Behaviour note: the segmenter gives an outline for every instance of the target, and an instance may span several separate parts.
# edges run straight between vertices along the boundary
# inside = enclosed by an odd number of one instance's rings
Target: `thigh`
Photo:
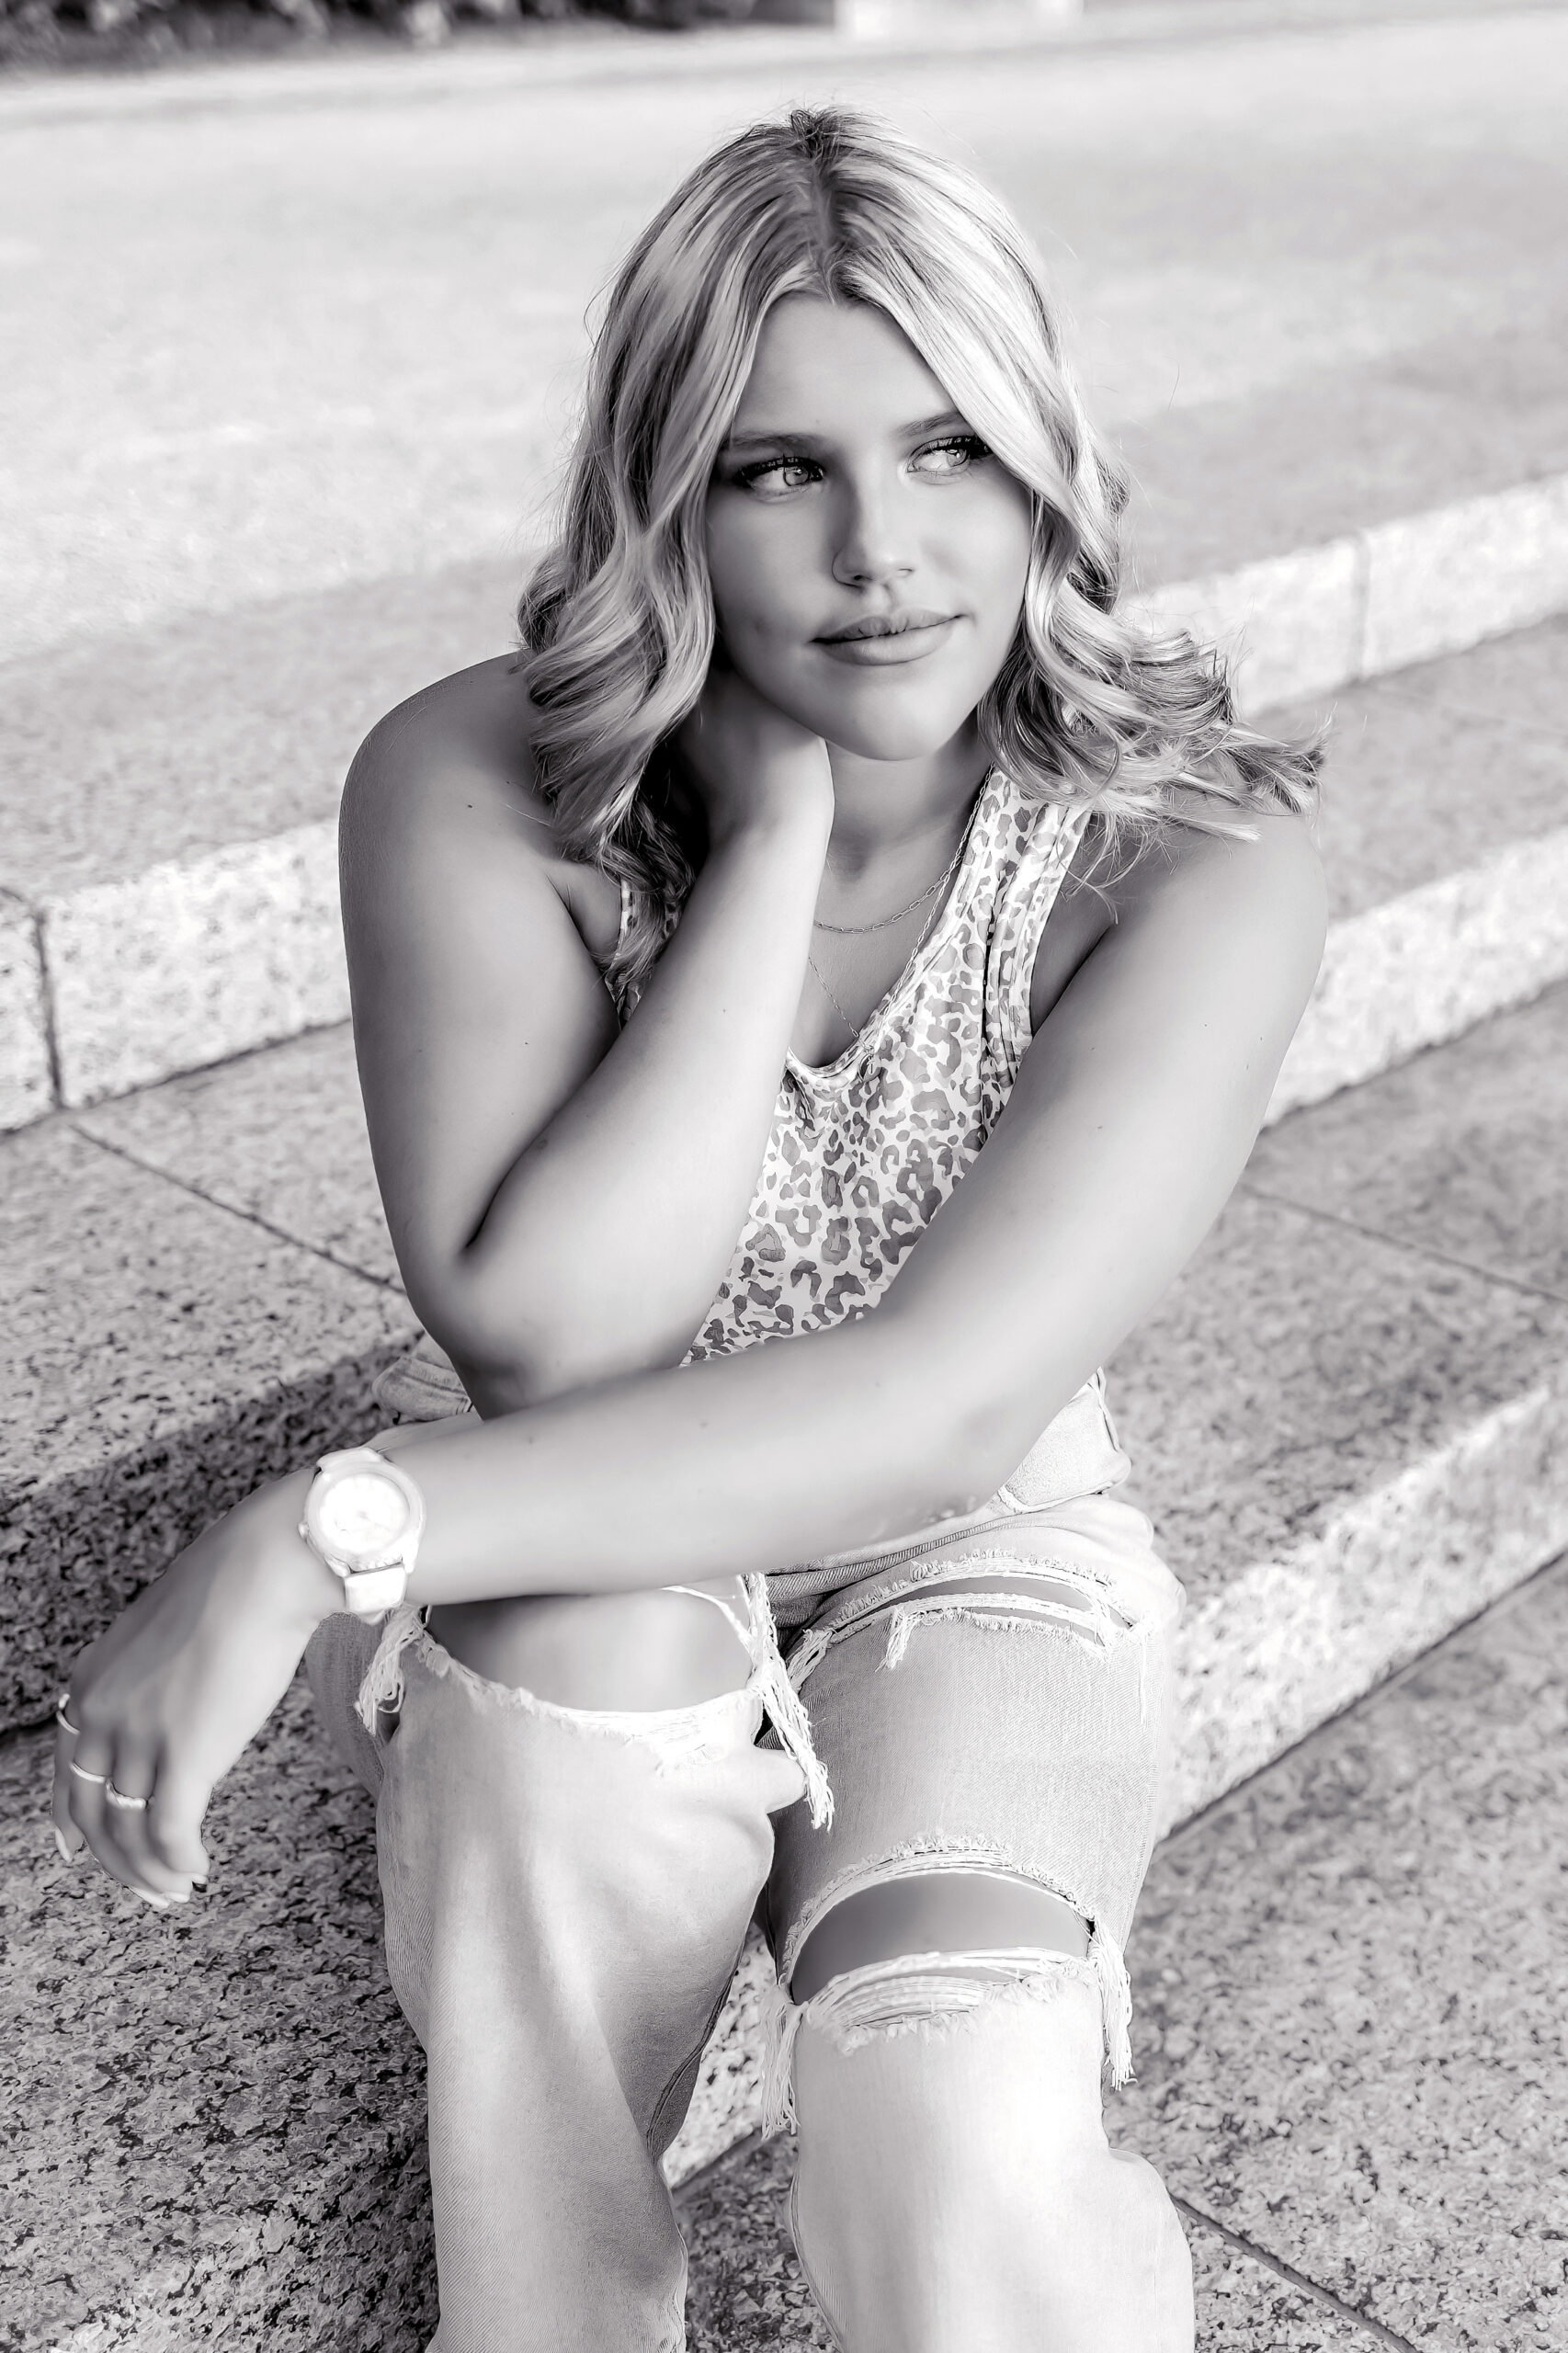
[[[1104,1986],[1114,2072],[1125,2072],[1126,1979],[1121,1957],[1137,1894],[1166,1804],[1172,1712],[1172,1650],[1181,1589],[1152,1552],[1142,1515],[1121,1510],[1122,1563],[1102,1541],[1092,1557],[1063,1543],[1058,1558],[1035,1530],[1010,1545],[961,1543],[901,1569],[883,1571],[842,1592],[795,1643],[790,1663],[835,1800],[831,1829],[814,1830],[802,1815],[782,1824],[768,1893],[768,1923],[782,1981],[813,1995],[834,1972],[885,1952],[1027,1947],[1088,1957]],[[954,1901],[959,1878],[968,1878],[972,1903]]]
[[[944,2353],[954,2342],[987,2353],[1046,2342],[1066,2353],[1191,2353],[1191,2281],[1179,2220],[1152,2168],[1106,2142],[1099,2095],[1106,2059],[1117,2082],[1130,2072],[1130,1999],[1121,1949],[1165,1802],[1174,1635],[1180,1589],[1147,1547],[1147,1523],[1125,1512],[1126,1563],[1102,1540],[1053,1553],[1037,1529],[1008,1550],[964,1543],[842,1593],[795,1648],[795,1672],[835,1800],[831,1829],[815,1833],[801,1815],[781,1824],[768,1904],[781,1979],[769,2075],[772,2120],[796,2120],[801,2139],[790,2214],[802,2262],[844,2353]]]

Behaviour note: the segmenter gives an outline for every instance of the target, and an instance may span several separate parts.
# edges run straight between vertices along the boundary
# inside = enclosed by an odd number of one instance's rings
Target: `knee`
[[[1037,1999],[993,2001],[949,2019],[906,2018],[840,2041],[803,2025],[795,2053],[801,2154],[790,2213],[801,2262],[846,2353],[1015,2353],[1021,2345],[1049,2346],[1054,2353],[1192,2353],[1191,2270],[1179,2219],[1156,2173],[1142,2159],[1108,2147],[1100,2118],[1100,2020],[1088,1987],[1069,1981]]]
[[[444,1607],[431,1613],[430,1632],[454,1658],[491,1682],[528,1692],[551,1704],[582,1710],[640,1712],[697,1705],[742,1688],[751,1672],[751,1658],[735,1623],[722,1610],[688,1594],[657,1589],[622,1594],[523,1596]]]

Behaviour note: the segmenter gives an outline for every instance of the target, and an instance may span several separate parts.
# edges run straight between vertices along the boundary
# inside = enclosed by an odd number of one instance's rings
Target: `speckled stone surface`
[[[1551,835],[1568,825],[1568,620],[1560,620],[1391,676],[1347,686],[1269,713],[1269,722],[1288,733],[1307,732],[1322,717],[1330,719],[1316,827],[1335,917],[1356,916],[1446,876],[1480,866],[1510,842]]]
[[[51,1102],[51,1080],[41,972],[34,916],[27,907],[0,891],[0,1131],[19,1127],[44,1114]]]
[[[420,108],[408,80],[311,105],[7,125],[5,203],[22,225],[8,313],[17,355],[50,351],[57,398],[14,393],[5,417],[19,512],[8,642],[33,651],[168,617],[503,551],[567,417],[585,304],[631,236],[713,138],[779,99],[775,74],[620,88],[484,87]],[[1568,465],[1560,281],[1551,222],[1563,214],[1561,31],[1550,12],[1137,48],[1120,55],[948,59],[937,69],[833,55],[790,75],[790,98],[860,95],[979,163],[1038,236],[1071,313],[1095,410],[1127,428],[1151,577],[1192,578]]]
[[[1158,626],[1185,629],[1200,642],[1221,645],[1231,657],[1237,705],[1250,714],[1290,699],[1335,688],[1363,668],[1361,633],[1365,573],[1362,552],[1356,541],[1342,539],[1274,556],[1229,573],[1168,586],[1144,600],[1142,608]]]
[[[332,817],[353,751],[380,716],[437,676],[507,649],[524,562],[467,565],[249,604],[244,610],[207,610],[0,665],[0,881],[29,900],[59,895]]]
[[[1381,1490],[1493,1415],[1551,1386],[1568,1358],[1568,1312],[1558,1302],[1322,1219],[1290,1201],[1236,1196],[1208,1244],[1110,1364],[1110,1395],[1136,1468],[1132,1483],[1155,1518],[1163,1547],[1197,1601],[1243,1568],[1327,1530],[1343,1506]],[[1377,1081],[1361,1108],[1375,1131]]]
[[[329,820],[260,842],[244,844],[42,903],[44,955],[50,974],[62,1102],[80,1105],[347,1017],[350,1004],[338,906],[335,824]]]
[[[89,1867],[57,1860],[46,1813],[52,1739],[28,1733],[0,1746],[7,2088],[0,2131],[0,2344],[7,2353],[180,2353],[212,2342],[291,2353],[417,2353],[435,2326],[435,2291],[423,2134],[423,2060],[389,1988],[381,1952],[370,1803],[319,1746],[300,1685],[219,1792],[210,1824],[215,1868],[207,1895],[161,1916]]]
[[[1189,1597],[1179,1642],[1182,1738],[1173,1794],[1174,1819],[1200,1806],[1568,1545],[1568,1336],[1559,1269],[1567,1245],[1561,1170],[1568,1157],[1568,1091],[1555,996],[1271,1131],[1210,1242],[1110,1367],[1111,1396],[1134,1461],[1133,1483]],[[1357,1171],[1381,1172],[1361,1195]]]
[[[1568,475],[1561,474],[1422,516],[1380,524],[1367,534],[1367,596],[1361,666],[1369,675],[1385,671],[1532,623],[1562,609],[1568,597]]]
[[[1500,1606],[1337,1723],[1327,1726],[1157,1853],[1131,1942],[1138,2084],[1115,2103],[1117,2137],[1159,2163],[1176,2193],[1394,2332],[1399,2342],[1456,2353],[1557,2353],[1568,2326],[1568,2182],[1562,2157],[1568,2132],[1568,1886],[1562,1861],[1568,1802],[1568,1569],[1557,1567]]]
[[[1558,615],[1568,602],[1568,473],[1379,524],[1367,530],[1154,592],[1147,607],[1160,620],[1224,647],[1233,657],[1236,695],[1243,711],[1256,713],[1275,702],[1406,667]]]
[[[1437,1052],[1421,1055],[1377,1082],[1374,1119],[1358,1095],[1346,1096],[1285,1123],[1259,1140],[1244,1179],[1247,1191],[1284,1198],[1325,1215],[1568,1300],[1568,1216],[1564,1211],[1564,1169],[1568,1165],[1568,987],[1558,986],[1527,1007],[1491,1021]]]
[[[385,1281],[396,1281],[397,1270],[370,1158],[350,1029],[346,1025],[312,1033],[210,1070],[196,1072],[78,1114],[75,1125],[142,1163],[352,1267]]]
[[[272,1235],[51,1120],[0,1143],[0,1287],[7,1340],[7,1408],[0,1453],[0,1629],[6,1640],[0,1722],[28,1721],[48,1706],[62,1662],[192,1534],[263,1478],[376,1426],[369,1383],[415,1326],[401,1294]]]
[[[739,2139],[760,2129],[763,2112],[764,2004],[776,1977],[772,1958],[755,1927],[706,2051],[686,2119],[663,2160],[666,2178],[675,2186],[715,2161]]]
[[[789,2233],[785,2204],[793,2160],[793,2141],[783,2139],[737,2149],[677,2200],[690,2255],[687,2298],[689,2353],[830,2353],[833,2343],[800,2269]],[[1296,2288],[1201,2221],[1187,2216],[1201,2353],[1372,2353],[1380,2341],[1310,2288]]]
[[[1505,845],[1480,862],[1333,926],[1312,998],[1279,1072],[1269,1108],[1269,1120],[1336,1094],[1532,997],[1568,974],[1568,824],[1551,833]]]
[[[1118,436],[1135,477],[1133,513],[1141,569],[1145,579],[1184,579],[1288,551],[1299,544],[1355,533],[1475,494],[1507,490],[1568,467],[1568,320],[1540,313],[1493,332],[1438,334],[1414,349],[1366,350],[1358,363],[1335,365],[1325,349],[1300,346],[1290,375],[1247,393],[1173,404],[1157,418],[1122,423]],[[1190,249],[1171,260],[1173,303],[1190,263]],[[1344,157],[1357,174],[1378,169],[1369,154]],[[1270,308],[1275,292],[1258,290],[1258,312]],[[1456,222],[1450,253],[1465,234]]]

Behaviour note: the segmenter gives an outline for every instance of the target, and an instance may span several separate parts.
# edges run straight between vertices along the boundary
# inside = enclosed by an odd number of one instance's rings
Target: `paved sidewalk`
[[[715,135],[783,101],[840,93],[869,98],[978,162],[1038,233],[1072,308],[1096,408],[1123,432],[1139,477],[1141,557],[1148,578],[1186,577],[1568,465],[1562,251],[1551,223],[1568,213],[1568,17],[1557,10],[1248,38],[1149,52],[781,71],[661,88],[470,91],[437,105],[384,97],[301,110],[51,125],[0,119],[0,200],[7,223],[0,408],[16,585],[0,651],[17,654],[270,599],[483,560],[511,567],[567,420],[584,343],[582,310],[633,233]]]
[[[1108,2105],[1112,2138],[1155,2161],[1183,2208],[1195,2256],[1202,2353],[1558,2353],[1568,2339],[1568,1888],[1562,1863],[1568,1806],[1568,1563],[1560,1563],[1179,1832],[1157,1853],[1131,1945],[1137,2083]],[[790,2246],[782,2203],[791,2152],[783,2141],[733,2153],[680,2197],[693,2256],[691,2353],[828,2353]]]

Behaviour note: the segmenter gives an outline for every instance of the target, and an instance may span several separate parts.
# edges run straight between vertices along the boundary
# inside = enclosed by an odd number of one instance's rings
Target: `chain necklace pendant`
[[[975,813],[971,811],[952,858],[942,874],[903,908],[871,923],[853,926],[835,925],[813,917],[813,929],[837,936],[862,936],[881,930],[904,918],[943,889],[952,879],[962,857]]]
[[[879,931],[909,915],[926,900],[938,899],[926,920],[898,977],[872,1007],[864,1023],[857,1023],[840,1003],[809,949],[807,965],[852,1040],[858,1038],[891,995],[923,950],[945,904],[938,896],[952,881],[969,842],[984,789],[975,798],[955,852],[943,874],[915,899],[895,914],[865,926],[836,926],[813,920],[812,928],[839,936],[858,936]]]

